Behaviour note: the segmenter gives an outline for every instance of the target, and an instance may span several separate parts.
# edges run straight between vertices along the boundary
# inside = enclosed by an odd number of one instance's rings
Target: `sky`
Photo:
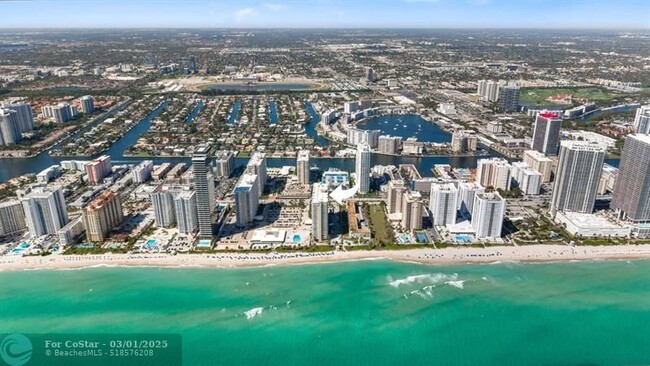
[[[650,0],[275,0],[271,1],[223,0],[218,1],[196,0],[0,0],[0,28],[360,28],[554,28],[639,29],[650,30]]]

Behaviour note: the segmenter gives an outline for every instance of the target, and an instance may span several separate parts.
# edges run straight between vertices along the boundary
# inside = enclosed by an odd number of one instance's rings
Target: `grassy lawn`
[[[617,97],[618,95],[605,89],[599,88],[522,88],[521,93],[521,103],[535,105],[553,105],[558,103],[545,100],[549,97],[558,94],[571,94],[575,98],[586,98],[593,102],[602,101],[609,101]]]
[[[368,205],[368,210],[367,212],[374,241],[379,244],[388,244],[395,243],[395,241],[393,233],[382,205]]]

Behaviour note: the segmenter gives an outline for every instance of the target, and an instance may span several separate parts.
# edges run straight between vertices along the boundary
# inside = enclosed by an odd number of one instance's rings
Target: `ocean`
[[[650,261],[615,261],[533,264],[505,263],[501,264],[438,266],[380,261],[358,261],[342,263],[231,269],[145,268],[94,268],[78,270],[0,272],[0,333],[178,333],[183,337],[183,365],[598,365],[631,365],[650,364]]]

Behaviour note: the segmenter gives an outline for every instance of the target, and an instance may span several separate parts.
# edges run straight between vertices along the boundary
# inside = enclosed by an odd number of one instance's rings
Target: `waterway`
[[[415,137],[419,140],[417,141],[442,143],[451,141],[451,134],[444,130],[434,123],[426,120],[417,114],[406,114],[404,115],[384,115],[371,118],[357,125],[358,128],[366,130],[380,130],[382,135],[389,135],[402,137],[404,139]]]
[[[46,151],[34,157],[28,158],[20,158],[0,159],[0,181],[4,182],[14,177],[30,173],[37,173],[48,167],[59,163],[64,160],[70,160],[75,158],[67,157],[53,157]],[[112,160],[124,160],[123,155],[127,148],[135,143],[139,137],[149,129],[151,122],[167,105],[166,101],[160,105],[125,134],[112,145],[106,154],[110,155]],[[145,160],[141,158],[130,158],[135,162]],[[79,160],[88,160],[88,157],[80,157]]]
[[[114,143],[107,152],[114,164],[136,164],[144,160],[152,160],[156,165],[165,162],[184,162],[190,165],[192,160],[188,157],[124,157],[123,155],[127,148],[135,143],[141,135],[149,129],[151,122],[168,104],[163,103]],[[478,160],[487,156],[447,157],[428,157],[390,156],[373,154],[371,162],[374,165],[387,165],[414,164],[423,176],[432,176],[431,168],[436,164],[448,164],[454,167],[475,168]],[[35,157],[29,158],[22,158],[0,159],[0,182],[5,182],[14,177],[30,173],[37,173],[52,165],[59,164],[61,161],[75,159],[71,157],[51,157],[49,153],[45,152]],[[330,168],[336,168],[341,170],[354,171],[354,158],[343,159],[337,158],[311,158],[310,165],[318,167],[324,171]],[[314,138],[317,144],[321,146],[329,146],[329,141],[318,135],[315,128],[321,118],[308,101],[305,105],[311,117],[311,121],[305,126],[306,133]],[[266,160],[269,167],[295,166],[295,159],[287,158],[270,158]],[[235,158],[236,165],[245,165],[249,158]],[[607,159],[606,163],[618,167],[619,159]],[[491,151],[487,157],[498,155]],[[79,157],[78,160],[88,160],[88,157]]]
[[[277,102],[273,101],[270,101],[268,106],[269,116],[270,125],[274,125],[278,124],[279,120],[279,117],[277,109]]]
[[[241,102],[239,101],[235,101],[232,106],[232,108],[230,116],[228,120],[228,123],[232,125],[236,123],[241,107]]]
[[[311,103],[306,100],[304,104],[307,111],[311,118],[309,122],[305,126],[305,133],[313,138],[318,146],[325,147],[329,146],[332,143],[324,137],[319,135],[316,128],[321,119],[320,114],[316,111]]]
[[[198,115],[204,106],[203,102],[199,102],[193,109],[189,115],[185,119],[184,123],[188,125],[191,124]]]

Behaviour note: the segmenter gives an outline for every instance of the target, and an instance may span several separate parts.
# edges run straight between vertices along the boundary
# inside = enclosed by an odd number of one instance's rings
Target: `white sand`
[[[135,255],[119,254],[91,255],[54,255],[43,257],[0,257],[0,271],[35,269],[72,269],[103,266],[141,266],[164,267],[204,267],[225,268],[334,262],[354,260],[379,259],[435,264],[483,263],[502,262],[546,262],[582,260],[633,259],[650,259],[650,245],[635,245],[580,247],[571,247],[560,245],[536,245],[516,247],[506,246],[483,248],[456,247],[441,249],[428,249],[360,251],[343,251],[320,253],[287,253],[265,254],[226,253],[214,254],[181,254],[177,255],[157,254],[139,254]]]

